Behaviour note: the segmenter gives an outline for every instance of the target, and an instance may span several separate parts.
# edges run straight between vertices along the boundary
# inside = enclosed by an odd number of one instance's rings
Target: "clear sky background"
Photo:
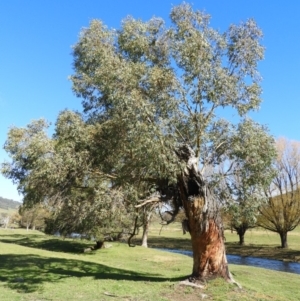
[[[9,159],[2,147],[6,140],[9,126],[23,127],[35,119],[44,118],[54,124],[60,110],[67,109],[81,110],[81,101],[73,94],[68,76],[72,74],[72,46],[77,42],[80,30],[88,25],[93,18],[101,19],[109,27],[118,29],[122,19],[129,15],[146,21],[154,16],[164,18],[168,23],[171,6],[183,2],[174,0],[38,0],[0,0],[0,162]],[[237,24],[250,18],[254,18],[264,33],[263,44],[266,48],[265,59],[259,65],[259,70],[262,76],[263,100],[260,111],[250,115],[257,121],[268,126],[272,135],[276,138],[282,136],[292,140],[300,140],[300,128],[299,124],[300,114],[300,0],[195,0],[190,2],[195,9],[203,10],[212,16],[211,25],[223,32],[233,23]],[[12,182],[0,175],[0,196],[19,201],[23,199]]]

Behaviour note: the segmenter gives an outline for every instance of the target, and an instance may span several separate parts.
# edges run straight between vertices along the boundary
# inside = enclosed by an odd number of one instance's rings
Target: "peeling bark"
[[[223,227],[215,196],[211,192],[208,186],[200,172],[197,165],[197,161],[191,148],[184,146],[178,153],[179,157],[187,162],[186,168],[182,174],[178,177],[179,193],[186,215],[191,238],[193,253],[193,268],[190,280],[192,282],[199,281],[215,277],[222,277],[229,281],[234,282],[229,270],[225,250]]]

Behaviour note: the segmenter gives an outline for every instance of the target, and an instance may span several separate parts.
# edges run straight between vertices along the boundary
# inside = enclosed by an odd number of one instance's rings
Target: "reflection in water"
[[[293,273],[300,274],[300,263],[291,262],[287,262],[276,260],[262,258],[252,257],[245,257],[237,255],[227,255],[228,262],[231,264],[245,265],[252,266],[274,270]],[[171,249],[159,249],[159,250],[182,254],[187,255],[192,257],[192,251],[179,250]]]

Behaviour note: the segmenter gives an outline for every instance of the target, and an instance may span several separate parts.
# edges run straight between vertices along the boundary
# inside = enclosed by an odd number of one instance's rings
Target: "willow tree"
[[[273,152],[272,140],[264,130],[247,118],[247,112],[258,108],[261,101],[260,77],[257,68],[258,61],[262,59],[264,50],[260,43],[262,33],[252,19],[238,25],[232,25],[223,34],[209,26],[209,16],[199,11],[194,11],[190,5],[183,4],[173,8],[170,13],[171,25],[167,27],[161,18],[153,18],[146,22],[130,17],[123,20],[120,30],[110,29],[99,20],[93,20],[88,28],[82,30],[79,40],[74,47],[74,74],[70,77],[76,94],[83,99],[82,103],[89,123],[99,125],[98,137],[99,147],[97,159],[105,174],[112,174],[119,186],[129,185],[138,191],[140,186],[147,185],[149,193],[140,195],[141,202],[139,206],[157,202],[170,202],[174,217],[180,207],[184,208],[191,237],[193,256],[192,279],[202,279],[217,276],[230,280],[224,245],[223,229],[218,207],[219,199],[213,192],[221,176],[208,172],[215,166],[229,159],[241,162],[248,168],[248,182],[264,181],[264,171],[270,163]],[[235,110],[240,118],[234,124],[222,118],[221,114],[228,111]],[[251,148],[245,148],[243,138],[251,137]],[[244,134],[257,129],[262,133],[258,137]],[[230,165],[225,175],[237,171]]]
[[[261,215],[258,221],[259,225],[264,228],[280,235],[282,249],[288,247],[287,236],[289,231],[293,231],[300,223],[300,142],[288,140],[284,138],[281,138],[276,141],[276,146],[278,155],[274,161],[274,167],[277,171],[277,175],[273,179],[271,184],[266,191],[267,201],[261,205],[260,210]]]

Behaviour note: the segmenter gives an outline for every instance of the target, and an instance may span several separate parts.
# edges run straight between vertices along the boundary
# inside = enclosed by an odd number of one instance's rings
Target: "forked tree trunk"
[[[281,247],[284,248],[288,248],[287,237],[287,232],[280,232],[279,235],[280,235],[281,243]]]
[[[222,277],[229,281],[234,282],[228,269],[228,265],[225,251],[223,227],[220,215],[215,197],[209,190],[198,168],[193,151],[187,145],[178,152],[178,156],[187,162],[187,166],[184,172],[178,178],[180,197],[184,206],[188,222],[191,237],[193,253],[193,269],[190,281],[202,280],[215,277]]]

